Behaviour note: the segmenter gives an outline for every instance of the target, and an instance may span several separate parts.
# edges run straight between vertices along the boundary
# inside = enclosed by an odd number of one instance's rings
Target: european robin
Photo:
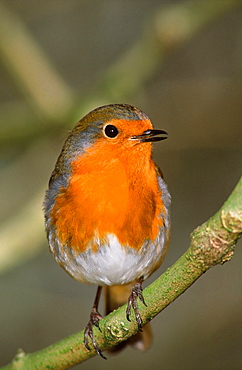
[[[160,265],[168,248],[170,231],[169,212],[170,196],[161,172],[152,159],[152,142],[159,141],[167,138],[166,131],[154,129],[148,116],[140,110],[132,106],[124,104],[113,104],[100,107],[90,112],[78,122],[67,138],[51,176],[44,204],[46,230],[50,249],[57,263],[76,280],[84,283],[98,285],[97,294],[84,335],[84,342],[88,350],[90,339],[98,354],[105,358],[101,352],[94,338],[92,327],[97,326],[101,316],[97,309],[102,287],[105,287],[106,309],[107,313],[128,301],[126,316],[130,321],[130,313],[133,308],[139,330],[143,326],[136,302],[138,298],[145,304],[142,292],[142,282],[152,274]],[[141,332],[128,340],[135,347],[143,351],[150,346],[151,340],[150,328],[146,324]]]

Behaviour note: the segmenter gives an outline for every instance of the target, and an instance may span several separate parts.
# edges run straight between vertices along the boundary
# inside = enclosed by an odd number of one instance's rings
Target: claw
[[[130,319],[131,307],[133,308],[135,315],[136,320],[138,327],[139,330],[142,331],[142,320],[138,310],[137,303],[137,298],[139,298],[142,303],[146,306],[147,306],[144,299],[142,292],[143,290],[142,285],[143,279],[141,278],[139,282],[133,287],[130,295],[128,299],[128,303],[126,311],[126,316],[128,321],[132,321]]]
[[[102,317],[98,311],[97,310],[98,303],[100,296],[101,291],[101,287],[98,287],[98,289],[95,301],[90,315],[90,319],[85,329],[84,334],[84,343],[86,348],[90,351],[91,349],[88,342],[89,342],[89,338],[90,338],[94,348],[98,355],[100,355],[103,359],[107,359],[102,353],[100,349],[97,344],[93,334],[93,325],[97,327],[101,333],[100,325],[99,327],[99,321]]]

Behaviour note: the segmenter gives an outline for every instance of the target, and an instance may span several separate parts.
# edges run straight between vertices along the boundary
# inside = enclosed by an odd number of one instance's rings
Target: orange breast
[[[72,164],[72,176],[67,189],[62,189],[51,212],[51,218],[57,229],[58,237],[62,244],[68,243],[78,252],[83,252],[92,240],[91,246],[95,252],[98,248],[94,238],[101,238],[105,243],[105,237],[107,233],[115,234],[122,245],[126,245],[139,249],[146,239],[154,240],[157,236],[162,221],[158,216],[165,212],[153,162],[148,155],[146,157],[140,150],[136,149],[132,152],[123,153],[102,143],[98,142],[84,155],[77,158]]]

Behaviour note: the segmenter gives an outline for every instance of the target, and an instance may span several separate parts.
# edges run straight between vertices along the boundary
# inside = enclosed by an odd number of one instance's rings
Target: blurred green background
[[[168,140],[154,146],[154,157],[164,174],[172,196],[172,236],[170,248],[164,263],[146,284],[150,282],[179,258],[189,245],[189,235],[194,228],[206,220],[218,210],[235,186],[241,174],[242,142],[242,4],[241,0],[179,1],[172,0],[96,1],[76,1],[72,0],[46,1],[9,0],[0,2],[0,186],[0,365],[8,364],[20,347],[27,352],[34,352],[86,326],[97,287],[83,285],[70,278],[55,262],[49,253],[43,225],[42,202],[50,175],[67,133],[82,116],[99,105],[111,103],[126,103],[137,106],[148,114],[156,128],[165,129],[169,134]],[[236,370],[242,368],[242,276],[241,269],[242,245],[240,241],[231,262],[211,269],[184,294],[153,320],[154,344],[148,352],[140,353],[130,348],[116,356],[110,356],[107,362],[96,356],[75,369],[169,369],[203,369]]]

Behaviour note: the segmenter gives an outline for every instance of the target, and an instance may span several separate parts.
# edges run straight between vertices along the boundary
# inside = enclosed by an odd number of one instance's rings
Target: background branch
[[[139,308],[144,324],[151,320],[189,287],[205,272],[211,267],[228,261],[232,258],[237,240],[242,236],[242,177],[235,189],[220,210],[206,222],[194,230],[191,235],[191,244],[187,251],[181,256],[177,262],[148,287],[144,291],[144,297],[148,307],[141,305]],[[33,354],[26,354],[20,350],[12,363],[2,368],[2,370],[19,369],[29,370],[36,369],[66,369],[87,359],[96,355],[94,350],[88,352],[83,343],[83,331],[77,333]],[[126,306],[122,306],[117,310],[113,312],[100,321],[101,333],[94,329],[94,334],[100,349],[105,350],[127,339],[137,332],[137,326],[133,315],[131,323],[127,321],[125,315]]]

